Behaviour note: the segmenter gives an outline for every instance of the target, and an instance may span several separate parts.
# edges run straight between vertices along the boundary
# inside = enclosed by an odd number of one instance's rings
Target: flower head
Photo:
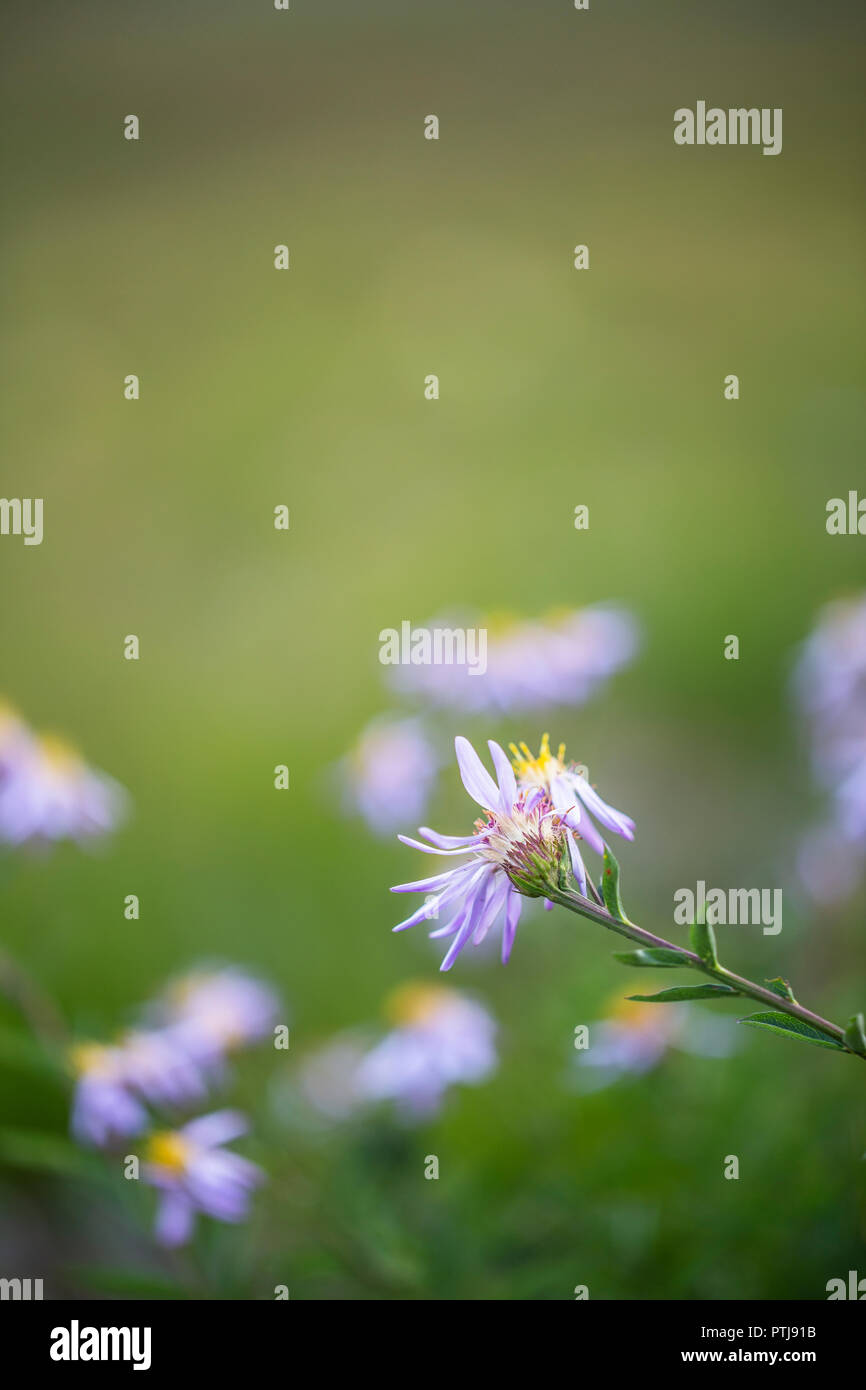
[[[117,1047],[95,1043],[79,1043],[70,1049],[68,1060],[76,1080],[70,1123],[71,1130],[78,1143],[103,1147],[114,1139],[142,1132],[147,1123],[147,1114],[143,1106],[130,1090],[122,1051]]]
[[[224,1222],[238,1223],[247,1217],[251,1191],[264,1180],[264,1174],[258,1166],[222,1146],[246,1133],[248,1126],[244,1116],[235,1111],[220,1111],[196,1119],[176,1130],[157,1131],[149,1137],[141,1167],[142,1178],[161,1192],[156,1221],[156,1238],[162,1245],[173,1247],[184,1244],[191,1236],[196,1213],[206,1214]]]
[[[543,789],[566,826],[600,854],[604,853],[604,840],[590,816],[595,817],[604,828],[629,840],[634,840],[635,821],[605,803],[590,783],[585,768],[566,760],[564,744],[560,744],[555,756],[550,749],[548,734],[544,734],[537,757],[533,756],[526,744],[510,744],[519,789],[527,793],[536,788]],[[575,875],[581,890],[585,894],[585,874],[581,865],[575,867]]]
[[[815,778],[829,791],[830,805],[825,824],[812,830],[803,841],[799,854],[800,874],[808,890],[819,899],[839,900],[853,890],[860,875],[866,850],[866,594],[829,604],[821,613],[817,625],[803,645],[794,674],[794,695],[807,729]]]
[[[367,1100],[391,1100],[406,1117],[425,1118],[439,1110],[447,1089],[456,1083],[475,1084],[489,1076],[497,1064],[494,1042],[496,1025],[488,1011],[476,1002],[453,990],[427,985],[407,985],[395,992],[388,1004],[394,1027],[361,1061],[357,1076],[357,1089]]]
[[[383,718],[374,721],[363,731],[351,753],[341,761],[339,771],[346,804],[361,815],[373,831],[379,834],[390,833],[407,820],[415,820],[424,814],[435,777],[439,760],[421,722],[413,718],[401,719]]]
[[[577,796],[603,823],[632,838],[634,823],[602,802],[586,780],[579,790],[571,785],[578,775],[559,757],[553,760],[545,739],[538,760],[527,751],[518,762],[519,781],[503,748],[491,740],[488,744],[498,778],[495,782],[466,738],[457,737],[455,745],[461,777],[468,793],[486,812],[469,836],[444,836],[423,826],[419,831],[428,844],[400,835],[401,842],[430,854],[468,856],[468,861],[445,873],[393,887],[394,892],[424,892],[429,895],[422,907],[393,929],[398,932],[444,913],[450,920],[430,933],[431,937],[453,937],[440,969],[449,970],[467,942],[480,943],[497,920],[502,919],[502,961],[509,959],[521,910],[521,895],[546,897],[567,886],[569,863],[580,892],[586,895],[586,871],[577,843],[578,836],[603,851],[604,846],[598,831],[578,804]]]
[[[123,1136],[140,1132],[148,1123],[142,1100],[157,1106],[179,1107],[202,1098],[206,1092],[207,1082],[203,1070],[189,1054],[178,1031],[167,1028],[132,1031],[111,1044],[85,1042],[74,1045],[69,1051],[69,1063],[76,1080],[71,1119],[72,1134],[81,1142],[102,1147]]]
[[[166,1020],[189,1055],[203,1063],[220,1061],[226,1053],[262,1039],[272,1027],[278,1014],[279,1004],[275,992],[262,981],[234,968],[196,971],[174,982],[167,991],[163,1009]]]
[[[589,1048],[577,1052],[576,1059],[580,1072],[580,1084],[586,1089],[599,1089],[628,1076],[639,1076],[654,1069],[672,1048],[699,1056],[722,1058],[732,1054],[736,1045],[736,1037],[730,1020],[714,1017],[705,1010],[685,1004],[655,1004],[624,998],[618,994],[610,1001],[603,1020],[589,1026]]]
[[[0,840],[16,846],[26,842],[57,841],[69,838],[83,842],[103,835],[117,826],[125,811],[126,795],[120,786],[110,778],[90,768],[73,748],[53,736],[37,737],[8,711],[0,711]]]
[[[554,706],[573,707],[583,704],[599,686],[632,658],[638,644],[637,626],[629,613],[613,605],[599,605],[577,610],[556,611],[541,618],[531,619],[494,615],[477,623],[487,634],[486,672],[472,675],[466,666],[443,664],[394,666],[392,682],[404,693],[420,696],[436,705],[471,713],[527,712]],[[455,614],[441,620],[447,627],[455,626]]]

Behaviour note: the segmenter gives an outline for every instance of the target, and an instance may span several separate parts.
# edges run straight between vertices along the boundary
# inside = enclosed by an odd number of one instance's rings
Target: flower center
[[[390,1021],[399,1026],[416,1025],[429,1021],[452,996],[452,991],[427,985],[411,983],[402,986],[392,992],[386,1003],[385,1012]]]
[[[549,734],[544,733],[538,754],[534,756],[524,741],[519,746],[511,742],[509,746],[513,756],[512,761],[518,781],[531,783],[545,787],[549,785],[550,778],[565,771],[565,743],[560,743],[556,756],[550,751]]]
[[[109,1061],[110,1049],[104,1045],[93,1043],[83,1043],[72,1046],[69,1050],[68,1055],[71,1066],[78,1075],[88,1075],[107,1074],[110,1070]]]
[[[177,1131],[156,1131],[148,1138],[146,1149],[146,1160],[158,1166],[164,1168],[178,1175],[184,1172],[189,1158],[190,1146]]]

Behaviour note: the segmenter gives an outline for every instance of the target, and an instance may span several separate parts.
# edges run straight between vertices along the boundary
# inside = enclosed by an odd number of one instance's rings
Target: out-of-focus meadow
[[[448,981],[485,1003],[498,1021],[499,1068],[483,1085],[454,1088],[438,1118],[413,1127],[380,1110],[346,1124],[315,1124],[297,1094],[303,1059],[342,1030],[376,1027],[386,995],[406,979],[437,980],[440,952],[421,929],[390,935],[401,913],[387,886],[427,871],[420,856],[345,816],[334,766],[370,719],[388,709],[378,632],[457,608],[528,615],[615,599],[636,614],[644,639],[635,661],[581,709],[540,711],[525,721],[444,718],[448,736],[565,741],[610,801],[636,818],[635,844],[618,846],[630,916],[671,936],[674,890],[697,883],[784,888],[784,930],[719,929],[731,966],[756,979],[783,973],[810,1007],[841,1020],[866,1004],[863,891],[831,906],[811,903],[795,876],[796,843],[823,808],[789,696],[793,655],[824,604],[863,585],[863,538],[826,535],[825,502],[861,484],[866,397],[856,350],[863,313],[859,18],[850,4],[602,5],[293,3],[291,10],[193,0],[147,5],[9,6],[3,62],[5,495],[45,498],[44,544],[1,538],[3,692],[36,727],[57,729],[130,791],[133,815],[105,845],[8,855],[0,901],[3,945],[54,1000],[76,1036],[110,1037],[170,977],[205,959],[235,961],[272,982],[284,1000],[292,1047],[245,1054],[224,1094],[252,1117],[245,1151],[269,1173],[245,1225],[203,1224],[189,1250],[160,1254],[150,1239],[151,1194],[68,1138],[69,1089],[32,1051],[17,1010],[0,1005],[0,1274],[45,1276],[47,1296],[143,1293],[269,1299],[280,1284],[295,1298],[562,1299],[584,1283],[593,1298],[822,1298],[827,1280],[863,1265],[866,1222],[863,1068],[850,1059],[735,1027],[743,1009],[718,1004],[738,1049],[722,1059],[671,1051],[649,1072],[588,1094],[575,1085],[574,1026],[601,1018],[637,981],[612,959],[613,937],[563,912],[527,911],[508,967],[489,951],[465,952]],[[784,109],[784,153],[675,147],[672,111],[697,101]],[[445,767],[426,823],[463,834],[474,814],[451,766]],[[141,141],[123,140],[124,115],[141,117]],[[590,245],[590,271],[572,269],[573,246]],[[723,400],[723,378],[738,373],[741,400]],[[285,242],[292,269],[274,271],[273,246]],[[427,113],[441,117],[439,142],[422,138]],[[141,400],[123,399],[126,374],[140,375]],[[141,920],[124,920],[124,897],[140,895]],[[740,660],[722,659],[726,634],[740,636]],[[289,532],[272,527],[278,503],[291,507]],[[290,767],[290,790],[274,790],[274,765]],[[427,374],[440,375],[441,399],[423,399]],[[129,633],[140,637],[140,661],[122,659]],[[440,1180],[424,1180],[425,1156],[439,1156]],[[578,503],[590,509],[589,531],[573,528]]]

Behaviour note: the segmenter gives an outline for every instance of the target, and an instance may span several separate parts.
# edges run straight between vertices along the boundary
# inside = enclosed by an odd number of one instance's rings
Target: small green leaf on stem
[[[629,923],[622,903],[619,886],[620,876],[620,870],[618,861],[606,845],[604,855],[604,866],[600,886],[605,906],[610,914],[619,921]]]
[[[742,1023],[802,1040],[821,1047],[845,1051],[845,1047],[837,1040],[800,1020],[779,1012],[770,1011],[753,1014],[738,1021]]]
[[[701,920],[692,924],[690,928],[690,941],[693,949],[703,962],[712,968],[717,968],[719,963],[715,935],[712,927]]]
[[[662,1003],[696,999],[711,999],[726,996],[736,996],[738,992],[729,986],[723,985],[707,984],[703,985],[675,987],[665,989],[653,995],[643,995],[627,996],[631,1000],[641,1002],[657,1002]]]
[[[767,985],[777,994],[782,998],[790,1002],[797,1002],[789,982],[781,977],[776,977],[766,981]]]
[[[634,951],[613,953],[616,960],[631,966],[667,968],[673,968],[690,965],[689,958],[679,951],[672,948],[648,947]]]
[[[844,1034],[844,1041],[850,1050],[862,1056],[866,1056],[866,1023],[862,1012],[852,1016]]]

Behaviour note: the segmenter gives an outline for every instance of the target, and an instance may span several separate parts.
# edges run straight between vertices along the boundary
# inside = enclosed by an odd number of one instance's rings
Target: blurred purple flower
[[[486,671],[469,675],[468,667],[454,664],[402,665],[390,667],[392,683],[402,693],[425,699],[435,705],[467,713],[504,713],[527,712],[554,707],[578,707],[605,681],[634,657],[638,644],[637,622],[624,610],[612,605],[600,605],[534,620],[492,619],[472,624],[487,632]],[[452,618],[430,622],[428,628],[456,626]]]
[[[652,1004],[626,999],[616,995],[605,1018],[589,1026],[589,1047],[576,1053],[581,1089],[598,1090],[628,1076],[640,1076],[656,1067],[671,1048],[701,1056],[721,1058],[731,1055],[737,1045],[736,1035],[728,1020],[713,1017],[686,1004]]]
[[[92,1043],[81,1043],[70,1049],[69,1061],[76,1080],[70,1123],[72,1135],[82,1144],[103,1147],[115,1139],[139,1133],[148,1125],[147,1111],[129,1089],[122,1050],[116,1047]]]
[[[801,648],[793,679],[794,698],[807,727],[814,778],[830,793],[830,812],[825,824],[812,830],[801,845],[797,864],[805,885],[816,898],[838,900],[848,895],[860,877],[866,846],[866,594],[853,599],[834,602],[823,608],[815,628]]]
[[[14,846],[28,842],[57,841],[69,838],[82,842],[101,836],[117,827],[126,812],[127,796],[118,783],[89,767],[71,747],[52,737],[37,738],[9,709],[0,711],[0,840]]]
[[[430,1117],[440,1109],[447,1089],[456,1084],[476,1084],[487,1078],[498,1064],[494,1041],[497,1026],[488,1011],[476,1002],[456,992],[436,986],[408,985],[396,992],[389,1005],[395,1027],[361,1059],[357,1074],[357,1093],[368,1101],[391,1100],[405,1117],[416,1120]]]
[[[279,1001],[275,991],[262,981],[235,968],[227,967],[193,972],[170,985],[158,1008],[177,1042],[191,1058],[204,1065],[219,1063],[227,1053],[261,1040],[270,1032],[278,1017]]]
[[[342,760],[337,769],[347,810],[359,813],[373,831],[379,834],[389,834],[407,820],[417,820],[424,814],[435,779],[439,761],[422,723],[418,719],[384,717],[371,722],[359,737],[353,750]]]
[[[141,1169],[142,1179],[160,1191],[155,1231],[159,1244],[175,1248],[191,1239],[196,1214],[201,1213],[227,1223],[242,1222],[248,1215],[251,1193],[264,1179],[264,1173],[258,1166],[222,1146],[248,1132],[247,1120],[239,1112],[225,1110],[197,1118],[177,1130],[156,1132],[149,1137]]]

